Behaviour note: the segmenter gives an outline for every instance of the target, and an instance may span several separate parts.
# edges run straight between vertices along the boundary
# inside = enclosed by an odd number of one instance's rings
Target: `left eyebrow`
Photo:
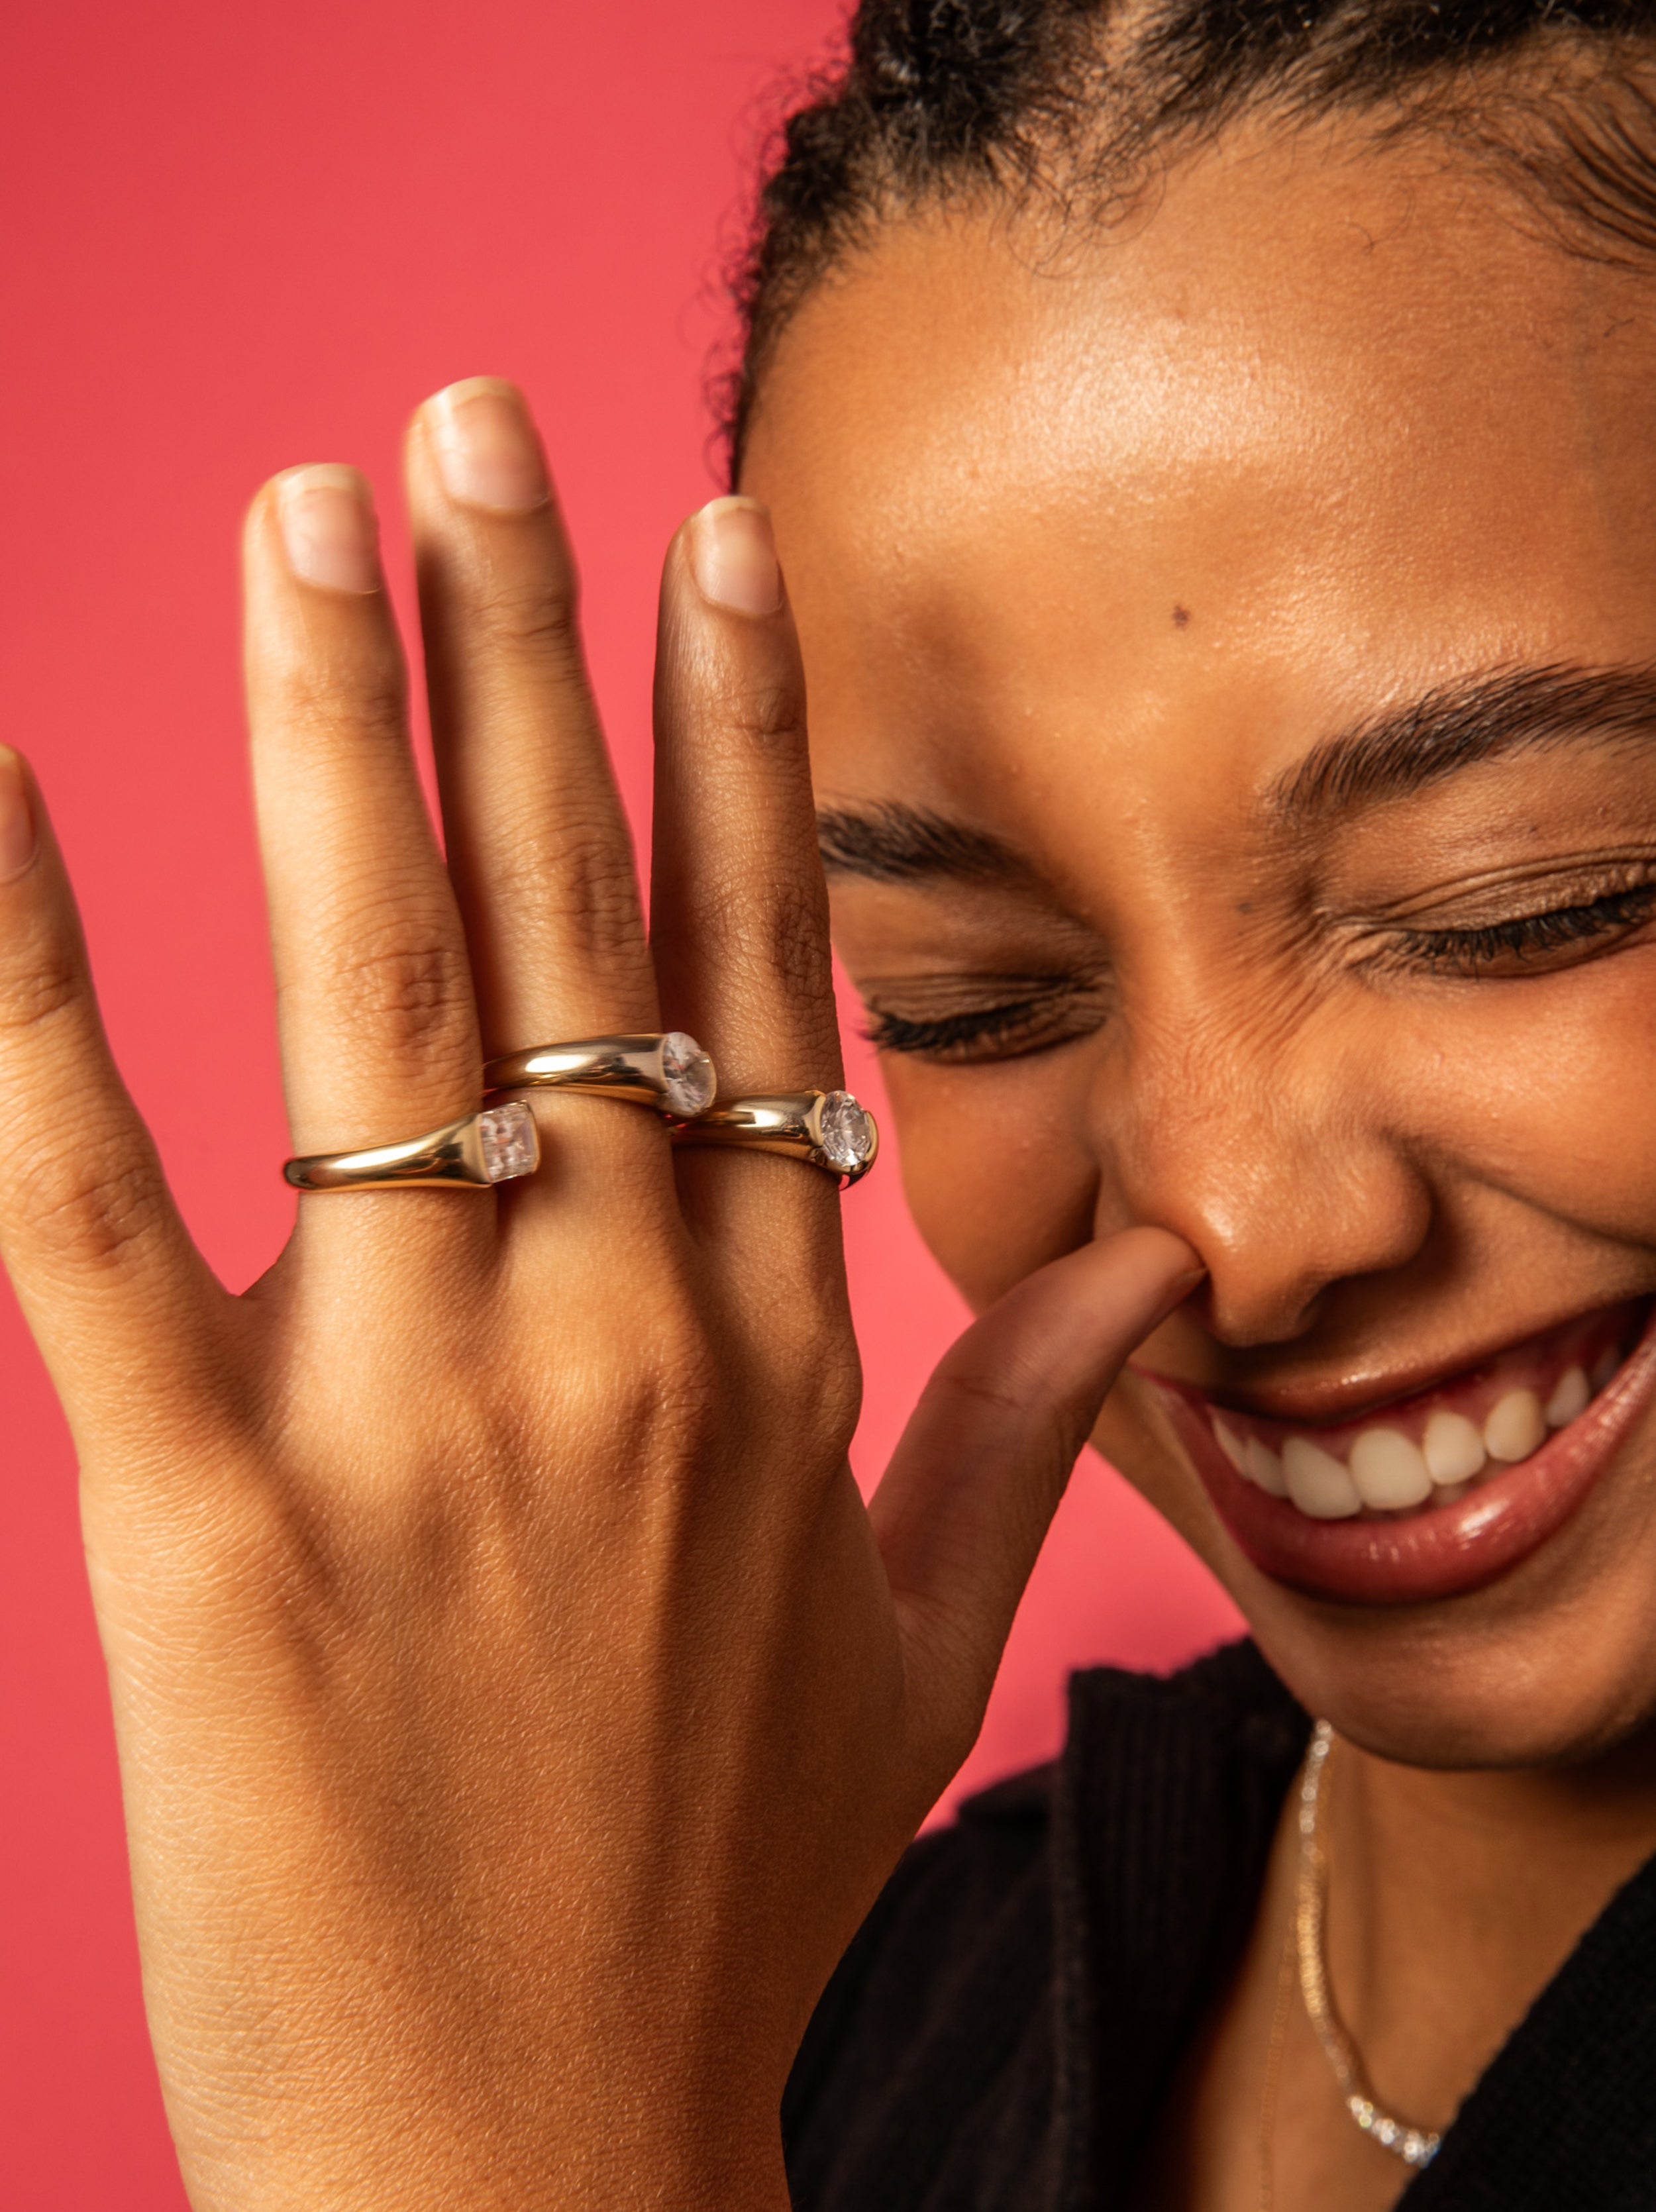
[[[1410,702],[1321,741],[1300,763],[1278,778],[1267,794],[1267,809],[1280,820],[1297,821],[1403,797],[1476,763],[1520,750],[1574,744],[1648,741],[1656,734],[1656,664],[1590,666],[1563,663],[1495,668],[1434,689]]]

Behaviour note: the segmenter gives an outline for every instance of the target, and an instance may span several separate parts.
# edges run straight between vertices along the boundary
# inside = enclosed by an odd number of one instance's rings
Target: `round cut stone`
[[[667,1103],[673,1113],[683,1118],[694,1118],[712,1103],[715,1090],[715,1077],[712,1061],[693,1037],[683,1032],[671,1032],[663,1037],[661,1051],[661,1072]]]
[[[850,1174],[868,1159],[874,1147],[872,1119],[850,1092],[837,1090],[824,1096],[818,1116],[824,1160],[841,1174]]]
[[[491,1184],[533,1174],[539,1163],[539,1136],[532,1111],[522,1101],[510,1101],[479,1114],[478,1127],[484,1172]]]

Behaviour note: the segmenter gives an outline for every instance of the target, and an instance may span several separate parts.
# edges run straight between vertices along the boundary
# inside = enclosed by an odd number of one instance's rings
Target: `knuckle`
[[[571,1363],[558,1385],[558,1427],[565,1438],[601,1442],[602,1459],[622,1474],[625,1488],[644,1482],[696,1481],[728,1413],[718,1354],[705,1329],[683,1302],[645,1290],[633,1297],[622,1342],[606,1331],[602,1340]]]
[[[860,1361],[841,1312],[836,1316],[843,1326],[831,1335],[820,1327],[812,1332],[815,1350],[805,1352],[797,1364],[808,1409],[822,1425],[831,1430],[854,1429],[861,1409],[862,1380]]]
[[[804,1440],[837,1460],[849,1447],[861,1410],[862,1376],[843,1301],[819,1303],[804,1292],[790,1302],[789,1313],[774,1312],[766,1316],[759,1355],[761,1395],[779,1411],[788,1437],[797,1445]]]
[[[572,579],[541,576],[519,580],[496,575],[473,599],[472,611],[480,643],[550,662],[557,672],[577,676],[583,671],[580,644],[578,592]]]
[[[684,1301],[662,1300],[646,1316],[638,1344],[643,1358],[630,1363],[630,1388],[636,1395],[639,1411],[654,1429],[673,1437],[698,1433],[715,1413],[721,1398],[717,1352],[704,1327]]]
[[[18,1164],[28,1197],[31,1238],[48,1261],[76,1271],[116,1267],[157,1218],[164,1188],[159,1164],[147,1146],[136,1150],[112,1144],[40,1153]]]
[[[814,1360],[807,1360],[803,1366],[805,1410],[811,1433],[823,1441],[838,1458],[849,1450],[861,1417],[863,1381],[856,1358],[825,1358],[819,1352]]]
[[[794,873],[721,872],[711,880],[698,927],[715,961],[759,984],[779,983],[797,1009],[815,1018],[833,1003],[826,899],[819,878],[808,867]]]
[[[344,741],[401,744],[406,731],[406,687],[399,664],[387,665],[382,655],[362,660],[324,657],[293,660],[282,672],[280,711],[290,740],[309,750],[325,751]]]
[[[350,1019],[371,1021],[393,1047],[418,1048],[447,1039],[456,1022],[465,1018],[470,986],[469,968],[463,951],[436,927],[411,918],[406,908],[388,904],[337,918],[332,934],[336,949],[331,969]]]
[[[742,681],[715,686],[707,708],[715,727],[764,753],[788,749],[805,755],[805,691],[794,677],[773,677],[768,681]]]
[[[773,748],[786,744],[804,747],[806,734],[803,691],[795,682],[783,681],[748,684],[737,689],[725,702],[724,720],[735,734],[757,746]]]
[[[607,954],[643,945],[643,923],[631,852],[614,817],[594,807],[561,813],[551,833],[530,834],[496,860],[491,869],[490,892],[504,910],[532,917],[557,935],[560,957]]]
[[[85,969],[76,948],[63,942],[48,942],[27,964],[6,972],[0,986],[0,1031],[15,1037],[41,1031],[65,1015],[79,1012],[85,1005],[87,990]]]
[[[721,1397],[723,1361],[716,1332],[702,1312],[694,1291],[670,1266],[654,1284],[632,1297],[626,1368],[650,1405],[661,1409],[669,1423],[677,1420],[680,1407],[693,1423]]]

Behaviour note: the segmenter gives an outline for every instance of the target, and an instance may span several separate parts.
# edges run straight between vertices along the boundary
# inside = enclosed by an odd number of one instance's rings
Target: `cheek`
[[[951,1069],[888,1054],[881,1064],[899,1138],[905,1195],[925,1242],[974,1310],[981,1310],[1034,1269],[1087,1242],[1093,1234],[1098,1170],[1079,1133],[1080,1116],[1060,1055],[1038,1055],[998,1065]]]
[[[1465,1172],[1555,1218],[1623,1244],[1656,1245],[1656,1151],[1650,1136],[1656,1113],[1656,947],[1643,948],[1555,976],[1472,988],[1397,1064],[1412,1066],[1431,1100],[1434,1143],[1447,1149]],[[1395,1103],[1399,1117],[1420,1126],[1403,1096]]]

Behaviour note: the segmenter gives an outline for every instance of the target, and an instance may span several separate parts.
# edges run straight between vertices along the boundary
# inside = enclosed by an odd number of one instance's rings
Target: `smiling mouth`
[[[1167,1409],[1221,1520],[1256,1567],[1308,1595],[1370,1603],[1403,1603],[1459,1594],[1488,1583],[1537,1550],[1576,1510],[1656,1389],[1656,1335],[1651,1304],[1639,1301],[1574,1319],[1428,1387],[1334,1422],[1271,1418],[1220,1403],[1186,1385],[1138,1368]]]

